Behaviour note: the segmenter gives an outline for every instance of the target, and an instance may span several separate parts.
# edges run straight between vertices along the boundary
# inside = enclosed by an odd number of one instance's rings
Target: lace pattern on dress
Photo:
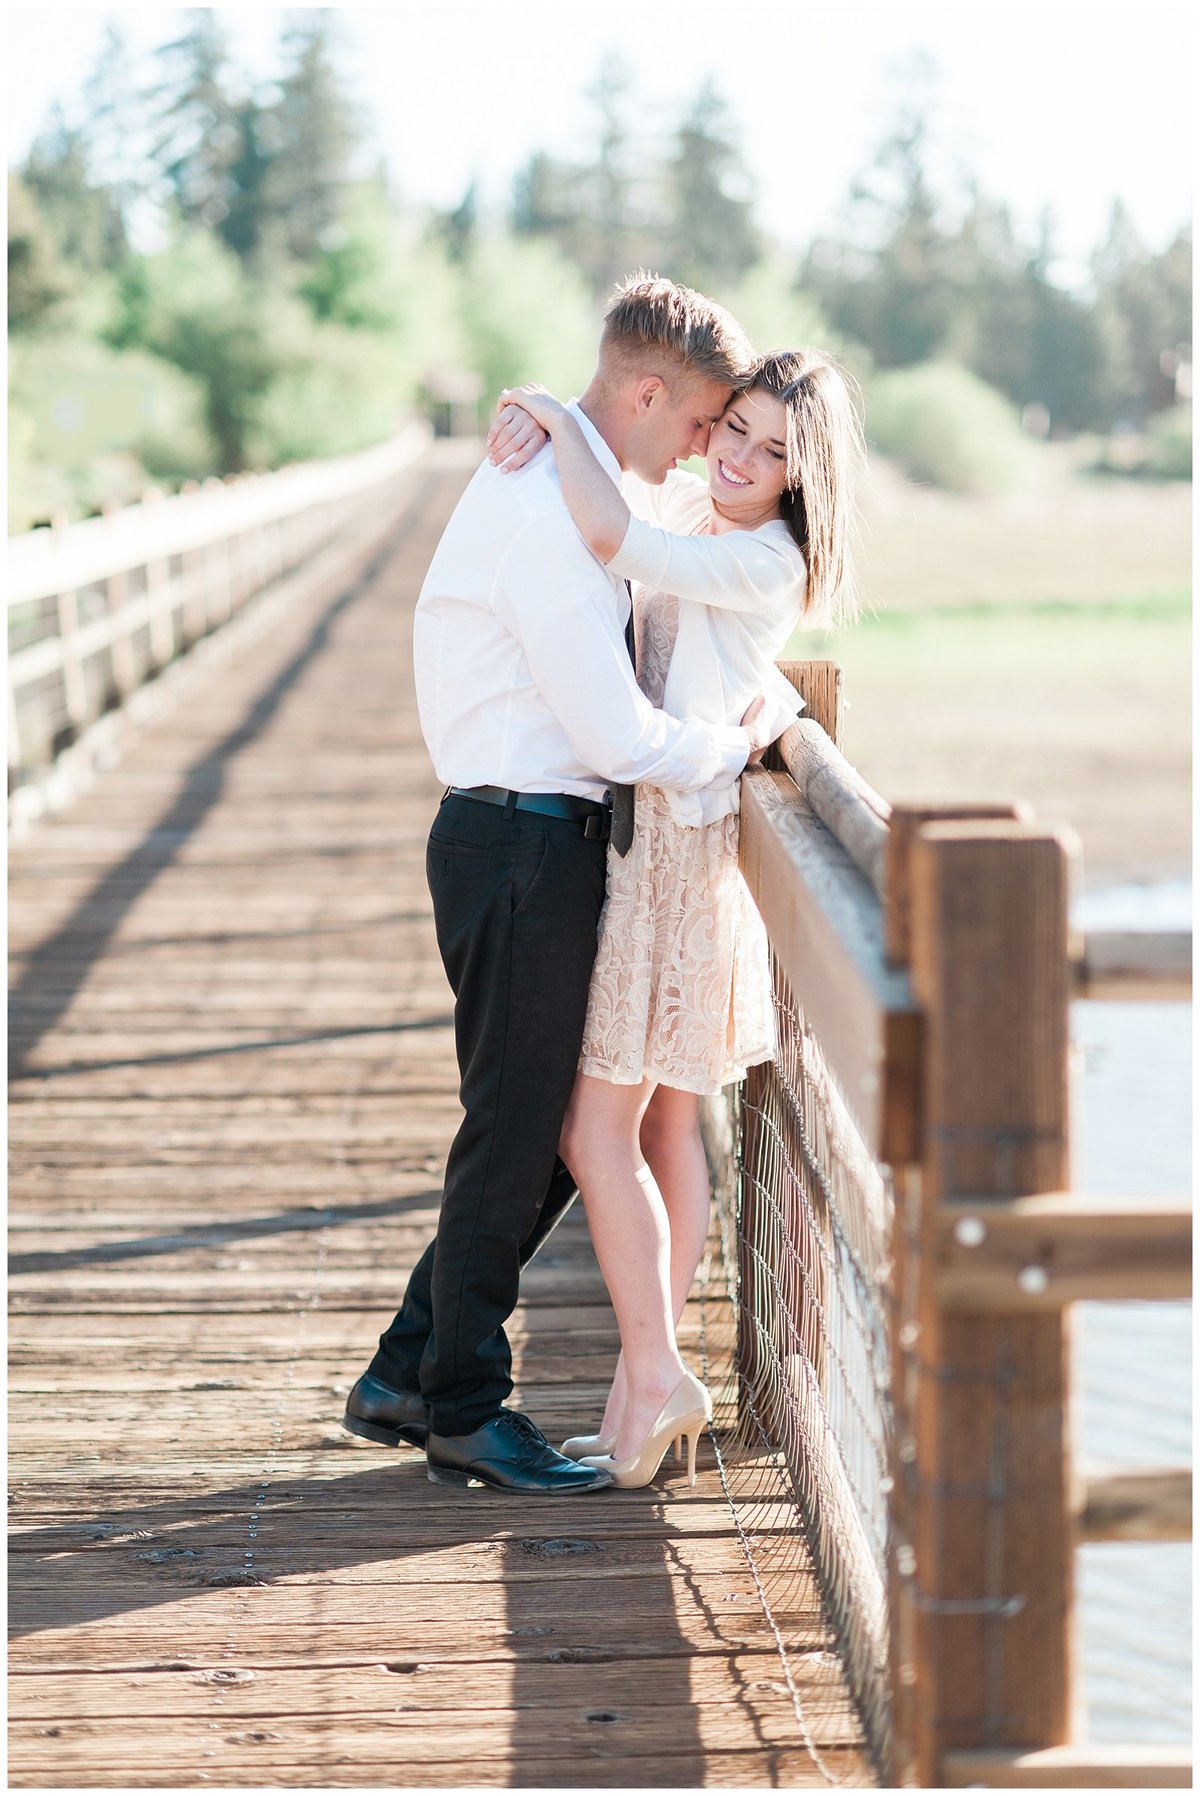
[[[738,869],[738,818],[735,814],[696,830],[675,823],[662,790],[644,783],[637,787],[634,842],[625,858],[609,852],[607,898],[602,913],[579,1070],[616,1084],[637,1084],[647,1077],[676,1089],[708,1094],[743,1076],[747,1067],[773,1057],[775,1034],[766,931]],[[639,685],[653,704],[660,705],[678,622],[678,599],[658,592],[638,592],[635,621]]]

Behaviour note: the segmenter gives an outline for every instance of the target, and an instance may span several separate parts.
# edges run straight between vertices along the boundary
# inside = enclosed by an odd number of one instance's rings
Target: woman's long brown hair
[[[855,482],[865,460],[864,436],[855,399],[858,389],[850,376],[821,351],[801,349],[764,354],[756,365],[747,389],[767,392],[783,402],[787,416],[787,485],[781,499],[781,515],[806,558],[807,574],[803,612],[807,622],[828,627],[853,622],[860,611],[852,560],[856,539]]]

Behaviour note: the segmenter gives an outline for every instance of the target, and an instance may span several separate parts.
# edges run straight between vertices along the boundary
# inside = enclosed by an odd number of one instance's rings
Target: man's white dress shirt
[[[680,791],[732,786],[747,761],[749,740],[742,728],[694,716],[681,720],[653,709],[636,685],[623,634],[630,610],[624,579],[602,566],[588,550],[565,508],[551,447],[547,445],[524,471],[506,476],[485,461],[465,490],[434,553],[415,611],[414,674],[422,730],[439,780],[450,786],[496,785],[523,792],[561,792],[599,800],[608,786],[646,781]],[[616,458],[585,415],[574,405],[573,413],[610,478],[621,479]]]
[[[720,723],[741,717],[756,694],[766,697],[766,734],[774,741],[803,709],[803,701],[775,665],[801,621],[807,572],[804,557],[785,523],[775,519],[751,531],[708,534],[711,511],[707,480],[677,469],[657,488],[626,474],[622,491],[632,511],[627,533],[607,571],[679,599],[678,625],[663,695],[663,708],[673,715]],[[666,794],[676,822],[697,828],[738,810],[737,785]]]

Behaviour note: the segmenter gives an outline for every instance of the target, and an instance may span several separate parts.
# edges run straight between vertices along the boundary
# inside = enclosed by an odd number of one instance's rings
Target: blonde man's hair
[[[725,308],[695,291],[664,278],[639,271],[619,284],[606,308],[600,343],[599,370],[602,381],[656,372],[670,385],[677,375],[713,380],[737,389],[745,386],[755,365],[754,351],[741,327]]]
[[[852,559],[857,537],[854,486],[866,458],[859,406],[862,398],[854,378],[821,351],[802,349],[763,355],[747,386],[771,394],[783,403],[786,415],[787,483],[780,513],[805,556],[807,571],[804,604],[805,621],[827,627],[853,622],[860,609]]]

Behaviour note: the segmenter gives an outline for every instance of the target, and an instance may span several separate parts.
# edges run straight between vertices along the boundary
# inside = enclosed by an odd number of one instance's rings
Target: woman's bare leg
[[[626,1384],[623,1354],[619,1354],[607,1399],[599,1432],[602,1438],[615,1435],[619,1428],[626,1397]]]
[[[710,1223],[711,1197],[710,1176],[699,1127],[699,1100],[694,1094],[661,1085],[656,1087],[640,1122],[640,1146],[664,1201],[670,1232],[670,1284],[673,1321],[677,1324],[685,1306],[706,1244]],[[602,1438],[616,1432],[620,1424],[626,1389],[623,1357],[619,1357],[599,1430]]]
[[[580,1073],[569,1104],[559,1150],[578,1183],[596,1253],[616,1312],[621,1339],[625,1387],[614,1453],[619,1459],[635,1453],[686,1370],[675,1343],[671,1285],[671,1236],[665,1204],[641,1149],[638,1131],[654,1086],[617,1086]]]
[[[673,1318],[677,1323],[683,1311],[707,1240],[710,1223],[711,1189],[709,1170],[700,1132],[699,1101],[697,1095],[659,1084],[654,1091],[641,1125],[640,1143],[667,1210],[670,1233],[670,1276]]]

